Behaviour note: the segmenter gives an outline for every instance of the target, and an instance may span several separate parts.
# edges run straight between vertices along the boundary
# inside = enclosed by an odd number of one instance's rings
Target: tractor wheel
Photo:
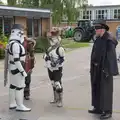
[[[73,34],[74,41],[78,42],[82,42],[83,38],[83,31],[79,29],[77,30],[75,30]]]

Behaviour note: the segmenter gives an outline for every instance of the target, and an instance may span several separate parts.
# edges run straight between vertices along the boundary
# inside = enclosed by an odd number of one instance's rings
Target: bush
[[[5,55],[5,49],[8,42],[8,39],[5,35],[1,34],[0,37],[0,59],[4,59]]]
[[[2,34],[0,36],[0,41],[2,41],[4,43],[8,43],[8,37]]]
[[[50,44],[49,43],[48,39],[45,37],[41,37],[36,40],[35,52],[37,53],[41,53],[46,52],[46,51],[48,48]]]

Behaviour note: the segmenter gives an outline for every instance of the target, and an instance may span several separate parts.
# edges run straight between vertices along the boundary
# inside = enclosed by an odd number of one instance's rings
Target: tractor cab
[[[78,42],[82,41],[80,42],[85,41],[91,41],[89,40],[93,39],[93,37],[95,33],[94,26],[93,25],[93,21],[89,20],[84,20],[86,19],[82,20],[79,20],[77,24],[77,26],[74,30],[74,40]]]
[[[86,28],[87,27],[91,27],[91,21],[89,20],[79,20],[78,23],[78,27]]]

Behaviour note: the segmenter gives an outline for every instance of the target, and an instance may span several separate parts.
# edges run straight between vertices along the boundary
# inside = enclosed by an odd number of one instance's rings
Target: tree
[[[25,8],[33,7],[33,0],[17,0],[17,2],[16,6],[21,7],[27,7]]]
[[[7,4],[11,6],[15,6],[17,1],[18,0],[7,0]]]
[[[76,20],[79,15],[79,8],[85,8],[86,3],[87,5],[87,0],[40,0],[40,7],[44,8],[48,8],[52,10],[53,14],[52,12],[52,19],[54,24],[60,23],[62,20],[63,16],[66,16],[68,19],[68,24],[73,21],[77,21]]]
[[[52,19],[54,24],[57,24],[61,22],[63,13],[63,4],[62,0],[40,0],[40,7],[42,8],[46,8],[51,10],[52,12]]]
[[[4,5],[4,3],[0,0],[0,5]]]
[[[64,6],[64,13],[67,17],[68,21],[67,19],[68,24],[69,24],[74,21],[76,21],[80,14],[79,15],[80,9],[84,9],[86,6],[88,2],[87,0],[63,0],[65,8]]]
[[[33,6],[38,8],[39,6],[39,0],[33,0]]]

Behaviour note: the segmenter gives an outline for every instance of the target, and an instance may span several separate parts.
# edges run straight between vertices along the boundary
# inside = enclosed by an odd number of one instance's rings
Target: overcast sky
[[[90,4],[97,5],[118,5],[119,4],[120,6],[120,0],[88,0],[89,5]]]
[[[120,6],[120,0],[88,0],[89,5],[90,4],[97,5],[115,5],[119,4]],[[5,3],[6,3],[7,0],[1,0]]]

